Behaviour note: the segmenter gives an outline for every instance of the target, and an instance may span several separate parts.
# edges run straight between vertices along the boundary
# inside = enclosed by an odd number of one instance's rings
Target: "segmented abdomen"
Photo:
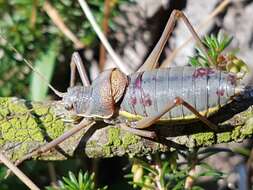
[[[176,97],[180,97],[190,104],[199,111],[207,115],[211,113],[211,109],[226,104],[235,93],[236,79],[234,74],[208,68],[180,67],[173,67],[166,69],[158,69],[145,72],[135,73],[129,76],[129,85],[126,90],[126,92],[120,107],[120,113],[126,112],[138,116],[142,116],[144,117],[153,115],[162,110],[169,101],[173,101]],[[181,105],[174,108],[169,112],[164,115],[161,119],[165,119],[167,120],[180,118],[181,119],[188,116],[193,116],[193,114],[186,108]]]

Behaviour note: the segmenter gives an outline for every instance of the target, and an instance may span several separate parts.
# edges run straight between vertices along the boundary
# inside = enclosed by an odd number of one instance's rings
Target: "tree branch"
[[[86,156],[93,158],[98,157],[104,157],[121,156],[125,154],[130,154],[136,156],[140,156],[161,151],[167,151],[172,147],[184,148],[209,146],[209,145],[238,141],[251,137],[253,133],[253,113],[250,107],[253,103],[253,101],[236,101],[229,104],[222,108],[220,112],[215,115],[211,118],[211,122],[219,123],[219,131],[213,132],[199,122],[187,124],[166,126],[168,125],[157,125],[153,127],[159,137],[156,142],[132,134],[116,126],[107,126],[103,122],[99,122],[95,125],[82,131],[60,144],[56,149],[39,156],[36,158],[47,160],[60,160],[75,156],[79,157]],[[70,128],[81,119],[71,113],[65,110],[63,105],[59,101],[45,102],[37,103],[15,98],[0,98],[0,121],[1,133],[0,144],[1,150],[13,161],[21,158],[28,153],[57,137]],[[236,112],[242,112],[234,116]]]

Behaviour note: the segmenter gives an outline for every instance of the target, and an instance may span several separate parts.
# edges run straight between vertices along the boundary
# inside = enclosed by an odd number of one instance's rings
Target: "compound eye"
[[[73,104],[65,104],[65,109],[69,111],[73,109]]]

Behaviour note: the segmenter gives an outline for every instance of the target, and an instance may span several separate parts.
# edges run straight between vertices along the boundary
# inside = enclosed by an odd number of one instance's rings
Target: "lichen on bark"
[[[0,118],[1,116],[0,125],[1,135],[0,142],[0,146],[4,148],[5,152],[14,160],[27,153],[34,147],[46,143],[46,139],[54,139],[59,136],[64,132],[65,126],[64,122],[59,118],[55,114],[52,110],[49,105],[43,105],[38,103],[34,103],[27,101],[21,101],[15,98],[0,98]]]
[[[67,140],[61,143],[56,149],[33,158],[48,160],[60,160],[69,158],[75,156],[81,157],[86,156],[94,158],[97,157],[106,157],[121,156],[127,154],[134,156],[142,156],[151,153],[170,150],[175,145],[179,145],[187,148],[209,146],[215,144],[241,141],[252,136],[253,132],[253,113],[251,108],[247,109],[248,105],[245,106],[246,111],[238,110],[242,112],[234,116],[229,110],[236,105],[230,105],[222,111],[225,117],[229,111],[230,116],[223,120],[215,123],[219,123],[219,129],[216,133],[210,130],[200,122],[191,124],[184,124],[177,126],[157,125],[152,128],[158,135],[158,137],[162,136],[168,140],[166,144],[159,139],[153,140],[143,138],[123,130],[117,126],[104,126],[100,122],[96,125],[89,128],[85,128]],[[73,127],[80,119],[71,113],[65,110],[63,105],[59,102],[54,101],[50,102],[32,102],[15,98],[0,98],[0,146],[2,151],[13,161],[21,158],[25,155],[59,136]],[[219,116],[214,116],[215,120]],[[246,103],[251,104],[251,102]]]

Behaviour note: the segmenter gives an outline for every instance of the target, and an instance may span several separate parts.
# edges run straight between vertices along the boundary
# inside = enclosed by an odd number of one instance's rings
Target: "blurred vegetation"
[[[186,152],[177,151],[173,151],[169,153],[159,155],[155,155],[152,159],[144,161],[135,159],[132,166],[131,174],[125,175],[132,180],[130,183],[135,188],[139,187],[143,190],[161,189],[163,190],[168,189],[175,190],[188,189],[201,190],[205,189],[195,184],[196,182],[201,180],[202,177],[210,177],[212,181],[216,182],[220,179],[225,177],[224,173],[215,169],[202,161],[201,157],[204,155],[198,149],[194,149]],[[181,161],[179,161],[179,157],[181,157]],[[212,152],[211,150],[207,152]]]
[[[46,78],[50,80],[57,63],[66,64],[66,59],[70,56],[74,49],[73,43],[68,39],[63,34],[50,19],[43,8],[45,1],[43,0],[9,0],[11,1],[0,0],[0,32],[13,46],[19,50],[22,56],[26,58],[36,65],[43,61],[43,67],[45,70],[49,68],[50,72],[46,72]],[[29,77],[31,72],[25,64],[21,57],[14,54],[10,49],[7,44],[0,40],[0,96],[10,96],[27,97],[29,93],[28,85],[32,82]],[[55,0],[49,3],[56,9],[66,25],[86,47],[95,46],[98,41],[95,34],[80,7],[77,1],[67,0],[63,0],[59,1]],[[102,22],[104,6],[104,0],[89,0],[88,2],[98,23]],[[112,18],[119,14],[120,14],[119,6],[124,3],[131,2],[128,0],[112,0],[111,5],[112,9],[110,14]],[[116,29],[115,23],[110,18],[109,23],[110,30]],[[35,83],[39,82],[37,79]]]

